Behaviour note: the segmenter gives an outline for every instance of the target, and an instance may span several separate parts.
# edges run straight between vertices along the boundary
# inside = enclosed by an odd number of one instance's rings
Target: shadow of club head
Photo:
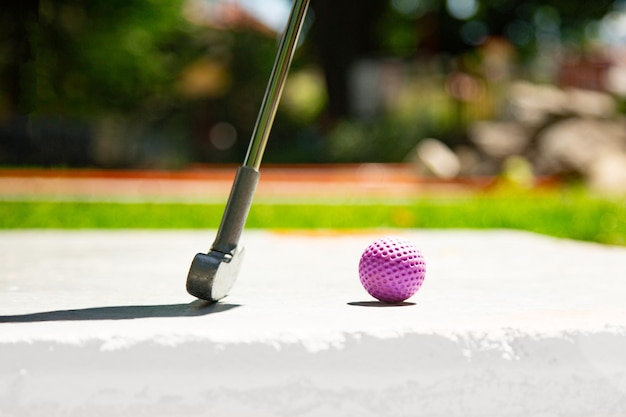
[[[233,285],[239,272],[244,255],[244,251],[243,247],[236,247],[232,254],[226,254],[213,250],[207,254],[199,253],[194,257],[188,274],[186,286],[188,293],[200,299],[212,302],[217,301],[225,297]]]

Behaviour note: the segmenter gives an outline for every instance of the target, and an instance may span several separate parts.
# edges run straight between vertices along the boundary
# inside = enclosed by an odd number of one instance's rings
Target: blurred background
[[[412,163],[419,174],[443,178],[501,175],[523,183],[541,175],[580,179],[596,189],[626,191],[626,0],[313,0],[263,163],[313,164],[377,162]],[[175,170],[242,162],[291,3],[287,0],[24,0],[3,2],[0,20],[0,166]]]

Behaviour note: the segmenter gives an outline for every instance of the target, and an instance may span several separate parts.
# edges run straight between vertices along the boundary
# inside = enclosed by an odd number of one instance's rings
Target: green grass
[[[527,230],[553,236],[618,245],[626,245],[626,200],[594,197],[582,192],[551,192],[539,195],[531,194],[490,194],[450,198],[423,198],[401,203],[389,203],[384,201],[311,203],[254,203],[248,219],[247,228],[292,229],[360,229],[393,228],[450,228],[483,229],[501,228]],[[0,201],[0,229],[93,229],[185,229],[218,228],[223,212],[223,204],[151,203],[1,201]]]

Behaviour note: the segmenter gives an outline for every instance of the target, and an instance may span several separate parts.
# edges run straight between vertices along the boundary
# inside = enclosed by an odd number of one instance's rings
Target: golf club
[[[240,269],[244,253],[243,247],[239,245],[239,240],[245,224],[259,178],[259,168],[285,83],[310,0],[295,0],[292,7],[285,30],[280,41],[277,54],[257,119],[244,163],[237,170],[235,178],[215,240],[208,253],[198,253],[193,260],[188,274],[186,287],[188,292],[195,297],[209,301],[216,301],[226,296],[234,283]]]

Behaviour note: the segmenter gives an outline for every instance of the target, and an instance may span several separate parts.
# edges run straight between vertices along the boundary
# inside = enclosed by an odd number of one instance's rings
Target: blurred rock
[[[593,164],[605,155],[626,153],[626,125],[620,121],[585,119],[574,118],[561,121],[543,131],[537,138],[538,157],[536,163],[540,173],[555,175],[574,172],[586,177],[590,174]]]
[[[609,93],[573,88],[565,90],[549,85],[538,85],[519,81],[511,87],[507,117],[506,121],[479,121],[468,129],[470,145],[456,149],[462,175],[499,174],[503,178],[525,183],[533,180],[533,175],[566,176],[578,176],[594,189],[603,191],[624,192],[626,188],[626,120],[619,116],[616,101]]]
[[[615,116],[617,108],[614,98],[608,94],[597,91],[577,89],[570,89],[565,92],[567,101],[566,107],[572,114],[583,117],[609,118]]]
[[[526,82],[517,82],[511,88],[511,92],[509,100],[509,106],[513,119],[525,127],[537,127],[545,123],[553,115],[559,115],[568,113],[568,98],[565,92],[555,86],[549,85],[539,85]]]
[[[527,127],[538,127],[548,122],[553,116],[572,116],[607,118],[613,117],[617,110],[616,102],[612,96],[604,92],[574,88],[563,90],[553,85],[539,85],[526,82],[519,82],[512,86],[509,102],[510,110],[514,120]]]
[[[479,151],[492,158],[503,159],[512,155],[517,155],[523,152],[528,146],[530,139],[524,128],[517,123],[511,122],[484,121],[475,123],[470,129],[469,132],[470,141],[476,146]]]
[[[618,96],[626,97],[626,66],[623,62],[618,65],[615,65],[608,69],[606,82],[607,90]]]
[[[460,163],[460,170],[459,175],[473,177],[471,176],[497,175],[499,171],[499,164],[492,159],[485,156],[478,152],[474,147],[466,145],[458,145],[454,150]]]
[[[588,184],[594,189],[598,191],[614,193],[626,193],[626,152],[616,154],[607,154],[600,157],[591,163],[588,180]]]
[[[460,162],[456,154],[446,145],[442,142],[436,139],[429,138],[421,141],[417,146],[414,152],[415,156],[414,160],[418,163],[424,173],[427,173],[438,177],[447,179],[456,177],[460,171]]]

